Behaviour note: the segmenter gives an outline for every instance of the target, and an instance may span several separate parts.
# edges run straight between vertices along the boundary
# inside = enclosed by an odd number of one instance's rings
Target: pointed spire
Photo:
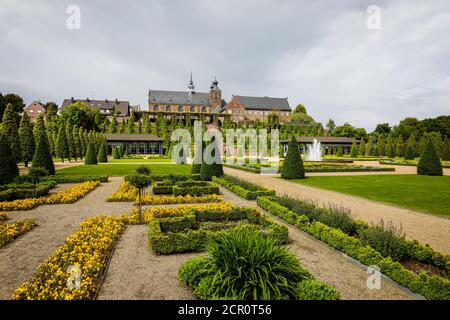
[[[190,73],[190,80],[188,86],[188,92],[191,94],[195,93],[195,87],[193,81],[192,74],[192,70]]]

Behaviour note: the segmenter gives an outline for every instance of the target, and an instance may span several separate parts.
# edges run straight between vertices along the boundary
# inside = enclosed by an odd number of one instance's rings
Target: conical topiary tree
[[[25,167],[28,167],[28,163],[32,160],[34,154],[35,148],[35,142],[31,122],[30,124],[29,118],[27,112],[24,112],[21,119],[19,129],[19,136],[21,144],[22,160],[24,163]]]
[[[66,135],[68,150],[68,157],[70,162],[71,158],[76,158],[76,153],[73,135],[73,131],[72,127],[70,123],[67,123],[66,126]]]
[[[443,176],[443,171],[441,163],[437,152],[432,139],[428,139],[428,141],[424,149],[418,164],[417,169],[417,174],[422,175],[439,176]]]
[[[395,146],[392,137],[389,135],[387,139],[387,142],[385,147],[385,151],[386,155],[390,158],[395,158]]]
[[[281,177],[285,179],[305,179],[305,174],[303,162],[299,151],[299,147],[297,141],[293,135],[290,141],[285,159],[281,169]]]
[[[4,134],[0,132],[0,185],[10,183],[19,175],[19,170],[17,164],[11,151],[10,145],[8,140]]]
[[[202,164],[200,170],[200,176],[202,180],[209,181],[211,180],[213,176],[220,177],[223,175],[223,168],[222,159],[217,141],[214,139],[206,148],[210,153],[212,160],[211,164],[206,163],[204,158],[202,161]]]
[[[412,160],[415,158],[417,145],[414,133],[412,134],[411,134],[407,143],[407,147],[406,147],[404,159],[407,160]]]
[[[447,136],[445,136],[444,141],[443,153],[442,158],[443,161],[450,161],[450,142]]]
[[[1,129],[6,138],[9,143],[10,148],[13,156],[16,162],[20,162],[22,159],[21,146],[18,129],[17,124],[16,113],[12,104],[9,103],[6,108],[3,115],[2,120],[2,124]]]
[[[352,146],[351,148],[350,157],[355,158],[357,157],[358,153],[358,148],[357,143],[355,138],[353,138]]]
[[[112,153],[113,159],[120,159],[121,157],[120,152],[120,148],[116,146],[113,146],[113,149]]]
[[[37,139],[36,146],[32,162],[32,167],[36,168],[41,167],[46,169],[50,175],[55,175],[55,169],[52,157],[49,148],[46,135],[44,131],[41,131],[40,135]]]
[[[86,156],[85,159],[85,164],[88,165],[95,165],[99,162],[97,162],[97,158],[95,154],[94,147],[92,143],[89,143],[87,150]]]
[[[97,156],[97,159],[99,163],[103,163],[108,162],[106,151],[106,145],[105,147],[106,142],[104,141],[99,149],[99,152]]]

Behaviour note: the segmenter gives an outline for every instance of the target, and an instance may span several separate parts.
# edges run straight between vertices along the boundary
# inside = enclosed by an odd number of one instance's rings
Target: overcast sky
[[[215,1],[209,0],[113,1],[109,0],[69,1],[0,0],[0,93],[16,92],[27,102],[37,99],[61,103],[64,98],[118,98],[146,108],[148,89],[185,90],[191,69],[197,91],[208,91],[212,78],[216,75],[226,101],[233,94],[259,96],[288,97],[291,107],[303,103],[313,118],[324,123],[331,117],[338,125],[346,122],[372,130],[377,123],[386,122],[393,124],[407,116],[422,118],[450,114],[450,1],[377,1],[347,0],[333,1],[257,0]],[[66,11],[69,5],[77,5],[81,11],[81,29],[69,30],[66,22],[70,15]],[[380,7],[381,29],[369,29],[366,22],[374,15],[366,13],[369,4]]]

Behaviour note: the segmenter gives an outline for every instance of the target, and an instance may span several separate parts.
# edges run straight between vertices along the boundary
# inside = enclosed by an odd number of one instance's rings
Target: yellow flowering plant
[[[131,201],[135,201],[138,195],[138,190],[130,184],[128,182],[124,181],[119,187],[117,191],[112,194],[107,200],[107,201],[112,202],[120,202]]]
[[[74,234],[67,238],[65,243],[56,250],[39,268],[31,280],[22,284],[13,294],[12,298],[16,300],[70,300],[93,299],[99,288],[101,278],[106,269],[108,259],[116,241],[124,230],[125,225],[123,219],[112,216],[99,216],[85,220]]]
[[[10,201],[0,202],[0,211],[13,211],[30,210],[40,205],[47,204],[69,204],[75,202],[100,185],[100,181],[89,181],[77,184],[64,191],[44,197],[35,198],[21,199]]]
[[[29,219],[30,220],[25,220],[12,223],[0,222],[0,249],[6,245],[11,242],[15,239],[33,229],[37,225],[35,220]]]

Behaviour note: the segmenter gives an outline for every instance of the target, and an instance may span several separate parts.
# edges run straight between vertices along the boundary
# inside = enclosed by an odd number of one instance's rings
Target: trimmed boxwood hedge
[[[288,230],[286,226],[277,223],[254,208],[244,208],[234,207],[229,211],[217,210],[213,211],[199,210],[193,209],[183,216],[169,217],[161,217],[152,219],[149,224],[149,244],[154,251],[159,254],[169,254],[187,252],[196,252],[203,251],[210,240],[218,234],[233,228],[226,228],[225,230],[215,231],[203,228],[199,228],[199,222],[215,221],[216,222],[237,221],[246,219],[248,222],[248,226],[256,231],[261,232],[276,239],[281,243],[285,244],[288,240]],[[235,227],[242,225],[238,223]]]
[[[54,188],[56,185],[56,181],[46,181],[37,184],[36,186],[30,183],[14,183],[0,186],[0,201],[12,201],[18,199],[22,199],[40,197],[47,195],[50,189]]]
[[[212,181],[217,183],[223,186],[231,191],[236,194],[248,200],[255,199],[260,196],[275,196],[275,191],[264,188],[251,183],[241,179],[227,175],[225,175],[220,178],[214,177],[213,176]]]
[[[76,175],[72,176],[58,175],[53,175],[42,178],[45,181],[54,181],[61,184],[68,183],[78,183],[90,181],[108,182],[108,175]]]
[[[194,180],[180,181],[174,183],[169,180],[164,180],[166,181],[157,182],[153,184],[152,190],[155,195],[166,194],[172,194],[176,196],[184,196],[186,195],[197,196],[215,194],[219,194],[219,188],[216,184],[206,181],[198,181]]]
[[[450,300],[450,280],[436,275],[429,276],[425,273],[417,274],[405,268],[398,262],[393,261],[391,257],[383,257],[382,254],[369,246],[365,246],[359,239],[348,235],[342,231],[338,229],[330,227],[318,221],[310,220],[305,214],[297,214],[284,207],[267,197],[258,197],[257,202],[260,207],[281,218],[287,222],[296,226],[303,231],[309,234],[366,265],[377,265],[384,274],[400,284],[423,296],[428,299],[445,300]],[[430,258],[430,255],[439,255],[430,248],[425,246],[421,246],[417,241],[408,241],[410,251],[414,251],[411,256],[420,261]],[[450,263],[447,259],[447,267],[450,271]]]

